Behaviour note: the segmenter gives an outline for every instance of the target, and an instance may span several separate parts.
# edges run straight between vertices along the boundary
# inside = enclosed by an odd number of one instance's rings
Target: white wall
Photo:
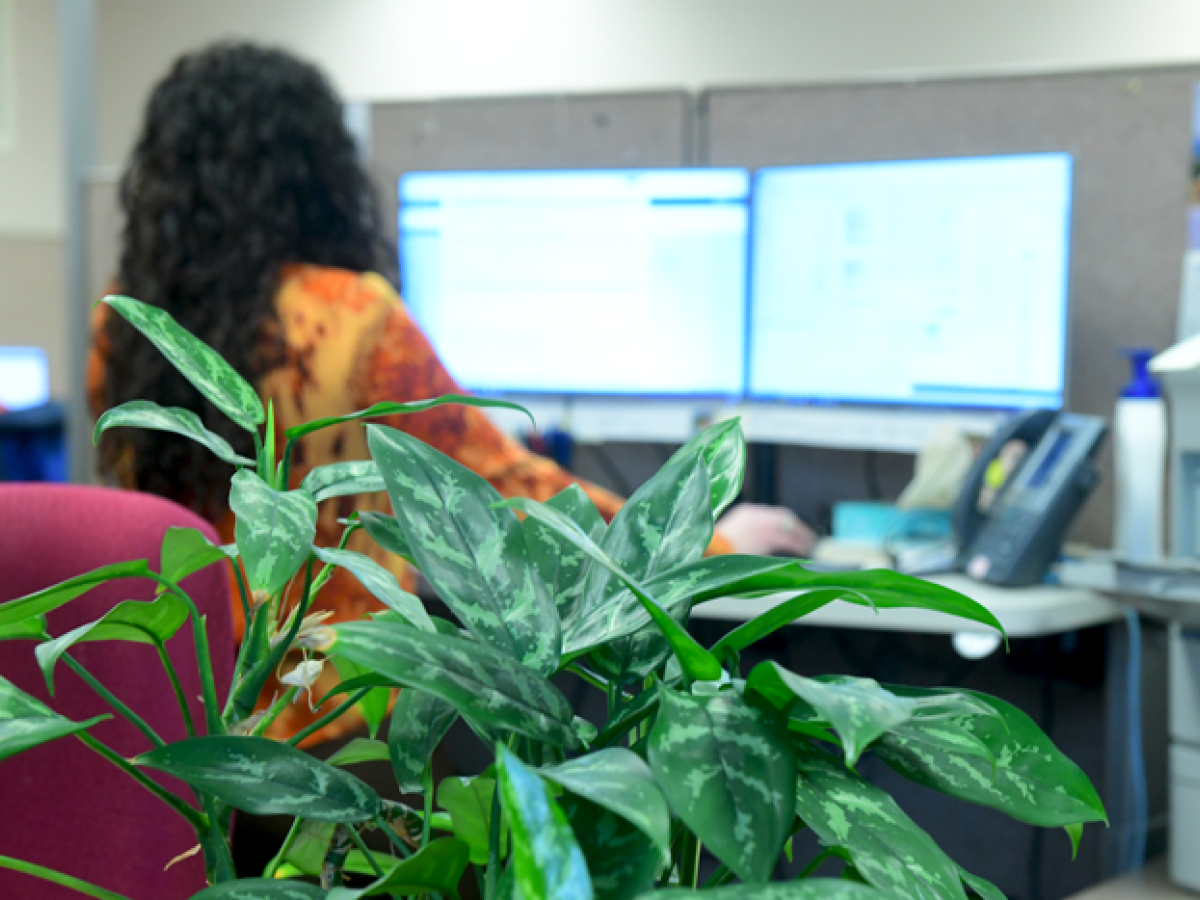
[[[59,236],[63,230],[65,210],[62,177],[62,132],[56,4],[48,0],[0,0],[0,17],[7,11],[11,32],[7,41],[0,40],[0,63],[11,77],[10,95],[13,105],[11,139],[0,145],[0,234],[30,237]]]
[[[100,156],[106,162],[119,162],[126,154],[147,90],[177,53],[219,37],[237,35],[283,44],[321,63],[348,97],[362,99],[621,90],[856,78],[913,70],[943,73],[1019,68],[1056,69],[1186,61],[1200,59],[1200,4],[1192,0],[503,0],[99,0]]]

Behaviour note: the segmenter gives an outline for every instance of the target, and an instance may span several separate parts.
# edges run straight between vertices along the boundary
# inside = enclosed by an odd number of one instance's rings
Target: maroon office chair
[[[162,802],[72,736],[30,749],[0,762],[0,853],[62,871],[136,900],[183,900],[205,887],[203,860],[198,854],[163,871],[168,862],[196,845],[191,828]],[[215,529],[191,512],[159,497],[104,488],[53,484],[0,484],[0,602],[23,596],[108,563],[145,558],[157,570],[163,534],[170,525],[198,528],[216,541]],[[122,642],[80,643],[70,650],[71,656],[169,742],[185,737],[182,716],[158,655],[152,646]],[[55,671],[56,697],[50,698],[30,641],[0,641],[0,675],[69,718],[79,721],[112,710],[61,662]],[[228,566],[214,565],[186,579],[182,585],[206,617],[219,695],[223,701],[229,689],[234,662]],[[102,616],[120,600],[152,600],[156,586],[148,580],[124,580],[103,585],[48,616],[50,634],[56,636]],[[199,730],[204,730],[201,691],[190,625],[185,625],[167,644]],[[0,896],[8,900],[74,900],[81,895],[31,876],[0,868]],[[144,735],[117,716],[90,729],[92,735],[128,758],[151,748]],[[184,786],[173,781],[176,792],[195,802]]]

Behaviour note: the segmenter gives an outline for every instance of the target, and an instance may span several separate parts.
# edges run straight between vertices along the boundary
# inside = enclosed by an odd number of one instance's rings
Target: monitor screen
[[[39,406],[49,400],[49,372],[46,354],[41,348],[0,346],[0,409],[13,411]]]
[[[406,304],[429,337],[450,373],[466,388],[486,392],[668,396],[737,396],[743,392],[749,174],[741,169],[506,171],[408,174],[399,179],[399,239],[401,282]]]
[[[769,168],[756,173],[751,276],[749,392],[756,397],[804,401],[934,405],[965,408],[1056,408],[1062,406],[1066,359],[1067,292],[1072,160],[1066,153]]]

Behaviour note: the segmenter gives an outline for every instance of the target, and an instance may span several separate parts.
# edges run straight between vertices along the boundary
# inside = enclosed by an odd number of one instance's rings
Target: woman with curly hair
[[[341,415],[384,401],[404,401],[460,392],[395,292],[396,254],[384,239],[377,199],[343,120],[341,103],[320,70],[281,51],[248,44],[219,44],[179,59],[150,97],[141,133],[120,186],[125,225],[116,287],[120,292],[168,310],[180,324],[216,349],[273,404],[278,431],[320,417]],[[227,504],[229,469],[194,443],[164,432],[117,428],[102,436],[100,470],[119,485],[163,495],[199,511],[231,541],[234,521]],[[90,401],[96,413],[136,398],[191,410],[244,455],[253,456],[247,435],[218,413],[128,323],[99,306],[88,373]],[[547,499],[577,479],[503,435],[477,408],[448,406],[383,421],[430,444],[488,479],[502,494]],[[811,534],[787,511],[743,506],[727,516],[711,550],[808,552]],[[294,487],[313,466],[369,457],[362,426],[341,426],[307,436],[296,448],[291,477]],[[339,571],[317,602],[338,620],[356,618],[381,607],[353,578]],[[323,503],[316,541],[335,546],[342,532],[337,520],[357,509],[390,512],[386,495],[374,494]],[[351,538],[350,548],[373,556],[411,590],[414,573],[359,532]],[[273,738],[292,735],[312,718],[305,704],[296,704],[271,728]],[[622,501],[602,488],[581,484],[607,519]],[[314,739],[333,738],[353,724],[344,716]],[[234,605],[235,623],[243,628],[240,604]],[[261,700],[268,703],[277,685],[269,685]]]

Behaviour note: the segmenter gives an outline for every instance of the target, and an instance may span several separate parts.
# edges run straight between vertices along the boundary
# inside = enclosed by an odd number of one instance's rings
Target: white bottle
[[[1139,348],[1127,350],[1133,369],[1133,377],[1125,387],[1116,405],[1114,420],[1115,484],[1114,553],[1121,559],[1137,562],[1159,561],[1164,555],[1164,495],[1167,452],[1167,415],[1160,387],[1146,369],[1153,350]]]

